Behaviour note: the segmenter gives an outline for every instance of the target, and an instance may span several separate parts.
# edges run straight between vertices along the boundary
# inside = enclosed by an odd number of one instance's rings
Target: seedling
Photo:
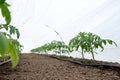
[[[96,49],[101,48],[102,50],[101,51],[105,50],[104,49],[104,47],[107,43],[111,45],[114,44],[117,46],[117,44],[113,41],[109,39],[105,39],[99,38],[101,37],[97,35],[89,32],[89,33],[84,32],[80,32],[79,34],[70,40],[69,45],[70,49],[73,51],[77,51],[81,50],[82,56],[83,59],[84,57],[84,53],[91,53],[94,60],[95,58],[94,57],[94,53],[98,53],[96,51]]]
[[[4,18],[6,23],[5,24],[1,24],[0,27],[0,58],[1,56],[3,60],[6,60],[7,57],[10,56],[10,59],[12,63],[12,67],[15,67],[17,65],[19,58],[18,53],[22,50],[22,46],[19,42],[18,39],[20,35],[19,30],[15,27],[11,25],[9,25],[11,21],[11,14],[9,10],[9,6],[11,6],[5,1],[7,0],[0,0],[0,7],[1,13],[3,17]],[[14,36],[11,35],[15,35],[18,37],[16,39],[12,37]]]
[[[6,60],[8,56],[10,56],[13,68],[14,67],[17,65],[19,58],[19,53],[20,53],[22,49],[22,45],[19,43],[18,39],[20,35],[19,30],[13,26],[11,25],[0,25],[0,30],[4,30],[2,31],[0,31],[0,54],[4,61],[5,60]],[[17,38],[16,39],[12,38],[12,35],[16,35]]]
[[[42,46],[31,50],[31,52],[36,52],[40,53],[43,52],[47,53],[49,51],[56,52],[54,53],[60,54],[65,53],[69,53],[69,46],[68,46],[63,42],[54,40],[49,43],[42,45]]]

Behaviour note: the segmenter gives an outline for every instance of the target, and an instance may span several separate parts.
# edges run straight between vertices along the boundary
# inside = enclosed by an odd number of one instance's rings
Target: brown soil
[[[51,57],[47,55],[29,54],[21,54],[20,57],[20,61],[16,68],[15,69],[11,68],[11,64],[9,63],[5,64],[1,66],[0,67],[0,80],[120,80],[120,72],[118,68],[117,69],[112,67],[113,68],[108,67],[108,68],[101,67],[97,67],[85,66],[76,64],[69,62],[56,59]],[[76,59],[72,58],[62,57],[63,58],[75,60],[80,61],[80,59]],[[100,62],[94,61],[94,63],[99,63],[97,64],[105,63],[106,65],[106,62]],[[88,60],[81,61],[86,62],[88,63]],[[115,63],[113,63],[117,65],[119,64]]]

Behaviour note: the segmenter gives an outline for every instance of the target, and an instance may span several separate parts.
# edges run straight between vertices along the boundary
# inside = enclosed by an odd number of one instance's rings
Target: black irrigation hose
[[[120,66],[119,65],[115,65],[105,64],[86,64],[76,61],[69,60],[60,58],[56,56],[51,56],[49,57],[53,58],[64,61],[71,62],[72,63],[81,65],[86,66],[99,67],[109,68],[107,67],[111,68],[116,68],[120,69]]]
[[[1,66],[11,61],[11,59],[8,59],[8,60],[1,62],[0,61],[0,66]]]
[[[120,70],[120,66],[119,65],[115,65],[105,64],[84,64],[80,62],[76,61],[69,60],[60,58],[56,56],[51,55],[50,57],[53,58],[64,61],[70,62],[75,64],[84,65],[82,66],[87,66],[100,67],[100,66],[103,67],[108,67],[119,68]],[[8,59],[8,60],[1,62],[0,65],[1,66],[11,61],[11,59]]]
[[[55,56],[50,56],[50,57],[60,60],[70,62],[75,63],[80,65],[84,65],[80,62],[77,62],[70,60],[63,59]]]

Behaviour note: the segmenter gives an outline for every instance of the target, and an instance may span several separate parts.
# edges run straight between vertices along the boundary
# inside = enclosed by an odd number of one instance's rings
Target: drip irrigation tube
[[[120,69],[120,65],[107,64],[85,64],[81,62],[77,61],[70,60],[66,59],[63,59],[59,57],[51,55],[50,57],[53,58],[60,60],[69,62],[80,65],[87,66],[97,67],[110,68],[116,68]]]
[[[11,61],[11,59],[8,59],[8,60],[1,62],[0,61],[0,66],[1,66]]]

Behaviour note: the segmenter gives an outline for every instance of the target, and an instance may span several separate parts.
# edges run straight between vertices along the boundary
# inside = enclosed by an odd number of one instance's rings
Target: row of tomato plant
[[[60,41],[55,41],[57,40],[52,41],[49,43],[47,43],[37,48],[32,49],[31,52],[34,53],[36,52],[39,53],[43,52],[42,53],[44,52],[47,53],[48,51],[52,51],[58,54],[69,53],[74,52],[72,51],[76,51],[81,52],[82,56],[82,58],[84,58],[84,54],[87,53],[91,53],[93,59],[95,59],[94,54],[98,52],[95,51],[99,48],[101,48],[101,52],[102,51],[104,50],[104,46],[108,44],[117,46],[117,45],[113,40],[107,39],[103,39],[99,36],[90,32],[89,33],[83,32],[79,32],[81,33],[77,33],[79,34],[77,35],[69,41],[69,44],[65,44],[64,42]]]
[[[9,9],[10,5],[5,1],[7,0],[0,0],[0,6],[1,14],[3,17],[6,23],[2,24],[1,22],[0,27],[0,59],[1,57],[4,62],[9,56],[12,64],[12,67],[15,67],[17,64],[19,60],[19,54],[21,51],[23,46],[22,46],[18,40],[20,35],[20,34],[19,30],[15,27],[16,26],[10,25],[11,19],[11,14]],[[16,38],[15,36],[16,34]]]
[[[31,50],[31,52],[35,53],[33,52],[44,53],[49,53],[47,52],[52,51],[59,54],[65,53],[69,53],[70,49],[69,51],[69,46],[64,43],[63,41],[58,41],[54,40],[49,43],[47,43],[37,48]]]

